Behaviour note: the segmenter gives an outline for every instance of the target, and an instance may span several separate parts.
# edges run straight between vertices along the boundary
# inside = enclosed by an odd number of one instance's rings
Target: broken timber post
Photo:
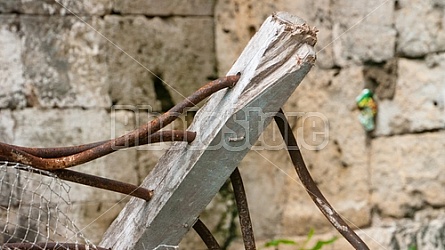
[[[302,19],[283,12],[279,12],[269,17],[251,40],[228,73],[229,76],[241,72],[241,78],[233,88],[220,91],[211,96],[208,102],[198,112],[188,130],[197,132],[196,140],[189,144],[176,143],[162,156],[154,169],[144,181],[142,186],[155,191],[151,201],[147,202],[140,199],[132,198],[106,232],[100,246],[115,249],[159,249],[163,246],[176,246],[195,222],[199,216],[253,145],[275,114],[286,101],[310,69],[315,60],[316,29],[308,27]]]

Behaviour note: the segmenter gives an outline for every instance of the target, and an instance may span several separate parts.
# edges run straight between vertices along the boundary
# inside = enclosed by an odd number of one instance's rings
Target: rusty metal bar
[[[0,145],[4,146],[7,145],[7,147],[25,152],[34,156],[44,158],[56,158],[76,154],[103,144],[111,140],[103,141],[80,145],[64,147],[44,148],[40,148],[24,147],[18,146],[2,143]],[[196,136],[196,132],[173,130],[165,130],[154,133],[150,136],[135,142],[136,143],[125,145],[128,147],[140,146],[146,144],[162,142],[175,141],[186,141],[190,143],[194,140]]]
[[[0,249],[3,250],[19,249],[22,250],[40,250],[44,249],[46,250],[67,249],[88,250],[111,250],[111,248],[104,248],[98,247],[91,245],[85,245],[74,243],[59,243],[47,242],[43,242],[41,243],[10,243],[2,244]]]
[[[45,171],[38,169],[26,167],[22,167],[19,165],[13,167],[19,170],[30,172],[52,177],[51,173],[55,175],[59,178],[68,181],[89,186],[116,192],[132,196],[143,199],[149,201],[153,195],[153,191],[131,184],[113,180],[97,176],[87,174],[71,170],[63,169],[59,170]]]
[[[311,176],[306,166],[291,128],[281,108],[274,118],[274,119],[287,146],[289,155],[290,155],[292,162],[300,179],[306,190],[314,202],[323,214],[339,233],[340,232],[355,249],[364,250],[369,250],[368,246],[363,241],[348,225],[340,216],[330,204],[318,188]]]
[[[105,178],[64,169],[58,170],[48,170],[61,179],[77,183],[120,193],[140,198],[149,201],[153,195],[153,191],[134,185],[118,181]],[[59,155],[69,153],[82,148],[86,148],[90,145],[98,144],[97,143],[87,144],[73,147],[51,148],[28,148],[11,145],[3,144],[0,143],[0,146],[9,147],[15,150],[24,150],[28,153],[33,153],[38,156],[32,155],[28,156],[31,160],[44,156]],[[185,141],[190,142],[194,140],[197,133],[186,131],[172,131],[158,131],[146,139],[140,142],[141,144],[172,141]],[[30,171],[28,168],[17,168],[21,170]],[[47,161],[52,159],[43,159]]]
[[[93,175],[91,175],[79,172],[66,169],[52,170],[51,172],[61,179],[93,187],[103,189],[120,193],[132,196],[143,199],[147,201],[151,199],[153,195],[153,191],[131,184],[113,180]]]
[[[13,160],[27,165],[31,165],[37,168],[48,170],[62,169],[85,163],[116,151],[120,147],[124,147],[127,145],[132,145],[141,140],[146,140],[154,133],[167,125],[173,121],[188,108],[193,106],[219,90],[230,87],[233,87],[240,78],[240,74],[220,78],[203,86],[187,98],[156,119],[127,134],[106,142],[97,146],[72,155],[52,159],[49,161],[42,160],[41,158],[33,159],[30,154],[17,149],[4,148],[0,143],[0,159],[4,159]]]
[[[216,240],[210,231],[203,222],[199,219],[198,219],[193,226],[194,230],[195,230],[206,245],[206,247],[210,250],[220,250],[221,248]]]
[[[70,147],[54,148],[45,149],[39,148],[28,148],[11,145],[0,142],[0,160],[4,160],[16,162],[32,166],[39,169],[48,170],[59,169],[57,168],[47,168],[44,166],[51,166],[58,165],[62,159],[76,159],[77,156],[82,154],[87,151],[98,147],[91,147],[99,143],[99,146],[106,144],[111,141],[107,141],[103,142],[100,142],[82,145],[78,147],[74,147],[71,149]],[[172,141],[185,141],[190,142],[194,140],[196,136],[196,132],[185,131],[187,132],[172,130],[174,131],[160,131],[138,141],[139,145],[142,145],[148,143],[152,143]],[[73,155],[65,155],[67,154],[87,147],[91,148]],[[42,156],[49,157],[47,156],[64,155],[64,156],[56,158],[43,158]],[[139,146],[134,144],[127,144],[125,147]],[[119,150],[116,148],[111,149],[114,151]],[[122,149],[123,147],[118,148]]]
[[[27,153],[38,157],[45,158],[55,158],[79,153],[88,149],[93,148],[102,144],[106,142],[107,141],[99,141],[101,142],[96,142],[87,144],[72,146],[64,147],[44,148],[24,147],[12,145],[9,145],[10,147]]]
[[[244,245],[246,250],[254,250],[256,249],[254,236],[252,224],[248,207],[248,203],[242,179],[238,168],[236,168],[231,175],[230,178],[234,192],[237,207],[238,211],[241,229]]]

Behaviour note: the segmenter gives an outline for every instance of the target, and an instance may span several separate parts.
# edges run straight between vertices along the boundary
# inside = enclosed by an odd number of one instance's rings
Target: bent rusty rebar
[[[203,222],[198,218],[198,219],[193,226],[193,228],[198,234],[205,244],[208,249],[211,250],[220,250],[221,248],[217,241],[214,237],[213,235]]]
[[[11,150],[0,145],[0,158],[13,158],[24,164],[33,166],[40,169],[49,170],[63,169],[88,162],[116,151],[121,147],[125,147],[127,145],[133,145],[139,140],[144,140],[149,138],[154,133],[172,122],[188,108],[193,106],[200,102],[212,94],[222,89],[234,86],[240,77],[240,72],[238,74],[217,79],[203,86],[187,98],[156,119],[151,121],[137,129],[124,135],[108,141],[96,146],[72,155],[55,158],[51,159],[51,161],[39,161],[35,162],[25,161],[31,154],[15,149]]]
[[[127,183],[92,175],[66,169],[52,170],[51,172],[61,179],[68,181],[93,187],[103,189],[120,193],[143,199],[148,202],[153,196],[153,191],[142,187]]]
[[[60,169],[56,170],[46,170],[54,174],[61,179],[89,186],[116,192],[140,198],[149,201],[153,195],[153,191],[131,184],[105,178],[87,174],[65,169]],[[18,151],[23,150],[22,155],[26,155],[28,157],[26,161],[31,161],[35,162],[40,159],[47,160],[53,160],[51,159],[43,159],[44,156],[63,155],[70,153],[81,148],[86,148],[101,142],[88,144],[73,147],[49,148],[29,148],[0,143],[0,146],[11,148]],[[184,131],[177,131],[173,130],[171,131],[159,131],[153,134],[141,143],[145,144],[150,143],[173,141],[183,141],[192,142],[196,136],[196,132]],[[33,171],[28,168],[22,168],[18,167],[18,170]],[[14,162],[17,159],[7,159]]]
[[[300,151],[295,137],[282,109],[280,109],[274,118],[274,119],[287,146],[290,157],[300,179],[306,190],[314,202],[323,214],[339,233],[343,235],[348,242],[356,249],[363,250],[369,249],[367,245],[363,241],[348,225],[340,216],[330,204],[321,192],[312,178],[306,166]]]
[[[153,195],[153,191],[142,187],[131,184],[109,179],[93,175],[91,175],[71,170],[63,169],[60,170],[44,171],[24,165],[23,166],[19,164],[20,165],[12,165],[16,169],[23,171],[29,172],[51,177],[55,176],[61,179],[72,182],[98,188],[116,192],[132,196],[143,199],[149,201]]]
[[[89,186],[102,189],[116,192],[132,196],[143,199],[149,201],[153,195],[153,191],[142,187],[131,184],[118,181],[97,176],[66,169],[55,170],[49,171],[43,171],[39,169],[34,168],[30,168],[25,165],[15,165],[14,168],[23,171],[35,173],[51,177],[55,176],[61,179],[72,182]]]
[[[7,160],[32,166],[39,169],[50,170],[61,169],[59,168],[46,167],[48,166],[57,166],[61,161],[61,159],[76,159],[76,156],[81,155],[89,150],[97,148],[99,146],[106,144],[111,141],[103,141],[72,147],[50,148],[31,148],[21,147],[0,142],[0,160]],[[113,151],[120,149],[152,143],[174,141],[185,141],[190,142],[194,140],[196,136],[196,132],[186,131],[181,131],[174,130],[170,131],[162,131],[156,132],[151,135],[138,141],[138,145],[134,143],[125,145],[125,147],[113,148]],[[52,156],[61,156],[56,158],[46,158]],[[99,158],[99,156],[94,158],[94,159]],[[74,152],[76,154],[69,154]]]
[[[247,199],[241,175],[237,167],[233,172],[230,177],[234,193],[236,203],[238,211],[241,230],[244,244],[246,250],[255,250],[256,248],[253,230],[252,224],[249,212]]]
[[[96,142],[87,144],[72,146],[64,147],[44,148],[24,147],[18,146],[2,143],[0,145],[19,150],[40,158],[55,158],[77,154],[89,149],[96,147],[109,141],[108,139],[104,141]],[[152,143],[164,142],[179,141],[186,141],[190,143],[194,140],[196,136],[196,132],[175,130],[163,130],[152,134],[152,135],[136,142],[132,144],[128,144],[125,148],[144,145]]]
[[[55,158],[79,153],[88,149],[93,148],[102,144],[106,142],[107,141],[98,141],[100,142],[96,142],[87,144],[71,146],[61,147],[46,148],[26,147],[11,145],[8,147],[13,148],[27,153],[37,157],[46,158]],[[5,144],[0,144],[3,145]]]

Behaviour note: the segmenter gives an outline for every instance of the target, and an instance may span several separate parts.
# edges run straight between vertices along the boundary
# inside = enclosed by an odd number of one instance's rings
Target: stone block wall
[[[196,1],[192,4],[183,4],[180,0],[167,4],[163,1],[132,1],[131,5],[123,1],[104,0],[98,1],[55,1],[51,0],[13,1],[6,0],[0,2],[0,141],[25,146],[47,147],[75,145],[113,138],[133,129],[149,119],[154,114],[164,111],[193,92],[203,84],[217,76],[214,43],[213,1]],[[70,183],[73,217],[91,241],[97,242],[128,199],[121,195]],[[75,168],[79,171],[135,184],[139,184],[163,153],[162,147],[159,151],[137,150],[124,150]]]
[[[445,159],[441,151],[445,144],[445,2],[438,0],[349,1],[309,0],[296,1],[210,0],[177,1],[145,0],[130,1],[114,0],[87,1],[5,0],[0,3],[0,141],[29,146],[51,146],[80,144],[114,137],[139,125],[153,113],[164,111],[209,80],[225,74],[265,18],[275,11],[287,11],[300,16],[319,29],[316,65],[290,99],[284,108],[302,147],[302,153],[313,176],[323,193],[349,224],[353,226],[373,249],[407,249],[412,244],[423,250],[434,245],[444,247],[443,233],[445,222]],[[257,242],[261,244],[275,238],[302,239],[312,227],[321,240],[337,234],[311,201],[299,182],[285,150],[256,150],[250,152],[241,165]],[[73,216],[93,241],[97,241],[125,203],[123,196],[72,184]],[[134,183],[141,182],[163,151],[133,150],[119,152],[76,168],[82,171]],[[224,186],[202,217],[215,233],[221,244],[231,249],[242,249],[232,194],[229,187]],[[376,130],[367,134],[358,121],[355,98],[366,86],[374,91],[379,107]],[[264,148],[280,141],[277,128],[272,124],[257,143]],[[191,231],[181,245],[186,249],[199,249],[204,246]],[[348,249],[346,242],[339,239],[333,249]]]
[[[244,0],[218,1],[215,9],[216,29],[216,50],[220,73],[225,72],[267,15],[277,9],[297,14],[319,29],[319,38],[316,48],[318,53],[316,65],[295,92],[284,108],[285,112],[309,112],[299,117],[290,117],[295,133],[299,134],[302,153],[317,183],[328,199],[351,226],[362,228],[358,232],[373,249],[407,249],[411,245],[417,245],[419,249],[436,249],[444,246],[442,233],[445,224],[443,199],[445,162],[440,149],[444,146],[445,112],[445,82],[443,60],[444,53],[442,37],[445,33],[444,1],[296,1],[280,0],[272,2],[263,2]],[[305,235],[312,227],[326,239],[336,233],[317,209],[298,181],[285,152],[269,151],[251,151],[243,162],[241,170],[244,175],[257,239],[264,242],[274,238],[287,238],[303,241],[305,237],[292,237],[298,235]],[[358,111],[355,105],[355,98],[365,86],[374,91],[379,107],[376,130],[368,135],[357,121]],[[276,128],[271,128],[263,136],[271,138],[280,138]],[[339,240],[332,249],[349,249],[344,240]],[[312,137],[318,134],[329,140],[327,146]],[[233,249],[242,248],[240,242]],[[329,130],[328,134],[322,129],[327,126]]]

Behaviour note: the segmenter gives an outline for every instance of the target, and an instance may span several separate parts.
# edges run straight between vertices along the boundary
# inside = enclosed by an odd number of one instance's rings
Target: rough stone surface
[[[13,139],[14,139],[13,132],[14,125],[15,123],[12,117],[11,111],[9,110],[0,110],[0,142],[11,143],[12,143]]]
[[[445,53],[441,53],[439,52],[437,53],[433,53],[429,54],[425,57],[425,61],[426,65],[430,68],[433,68],[442,64],[442,63],[445,59]]]
[[[76,145],[113,138],[132,127],[134,123],[132,113],[117,112],[111,116],[101,109],[91,110],[69,109],[64,111],[54,110],[25,109],[20,111],[14,112],[13,117],[15,121],[14,132],[15,137],[13,143],[17,145],[40,147],[50,147]],[[71,186],[70,195],[71,200],[76,207],[88,206],[82,209],[83,213],[74,214],[71,218],[77,220],[79,214],[80,221],[77,226],[82,228],[95,220],[100,211],[106,211],[109,207],[113,213],[107,212],[107,216],[99,218],[98,224],[87,229],[87,237],[97,242],[119,211],[113,206],[123,201],[124,195],[72,183],[67,183]],[[129,183],[137,184],[136,149],[120,151],[74,168],[73,170],[96,175]],[[89,212],[87,208],[91,208],[92,206],[99,207],[95,213]],[[123,207],[122,203],[118,207]]]
[[[429,221],[426,223],[407,223],[405,219],[399,223],[399,226],[394,234],[392,244],[389,245],[393,248],[399,247],[399,249],[407,249],[410,247],[415,246],[419,249],[445,249],[445,238],[443,234],[445,230],[445,220],[442,216],[442,218]]]
[[[0,16],[0,76],[1,74],[0,83],[1,90],[0,95],[0,108],[18,108],[26,106],[26,103],[23,73],[23,64],[21,59],[22,49],[21,40],[18,32],[19,26],[19,20],[17,16],[13,15]]]
[[[331,7],[333,24],[333,49],[335,64],[340,66],[344,66],[350,63],[360,63],[369,61],[374,62],[383,62],[393,57],[396,43],[396,31],[392,26],[392,22],[394,15],[394,2],[381,0],[371,2],[342,0],[333,2]]]
[[[425,61],[405,59],[399,59],[398,66],[398,78],[393,100],[383,100],[379,102],[379,111],[377,119],[377,126],[376,135],[388,135],[427,131],[445,128],[445,86],[444,82],[445,76],[445,63],[441,61],[436,62],[431,68]]]
[[[445,158],[439,149],[443,148],[445,144],[445,132],[435,132],[412,135],[407,135],[378,138],[372,141],[372,147],[370,164],[371,168],[371,182],[373,192],[372,197],[373,203],[380,212],[385,216],[401,217],[408,216],[412,216],[416,211],[429,206],[436,207],[441,207],[445,206],[445,196],[443,189],[445,182]]]
[[[375,98],[380,100],[387,99],[392,100],[394,96],[398,77],[397,76],[397,69],[398,63],[396,59],[392,59],[384,64],[370,65],[365,66],[363,72],[365,80],[365,87],[366,87],[373,91]]]
[[[164,19],[157,17],[149,19],[143,16],[131,16],[127,17],[107,16],[105,20],[107,25],[106,32],[107,37],[117,45],[108,44],[107,51],[110,72],[111,96],[113,103],[129,105],[150,105],[154,111],[167,110],[172,103],[176,103],[183,99],[210,79],[215,77],[215,58],[212,52],[214,48],[213,42],[213,22],[211,18],[205,17],[184,18],[176,17]],[[160,96],[155,92],[163,89],[167,96]]]
[[[214,0],[196,0],[188,1],[185,5],[184,2],[180,0],[169,1],[159,0],[138,0],[134,1],[114,0],[114,11],[124,14],[141,14],[157,16],[170,16],[174,15],[191,16],[205,16],[203,15],[212,16],[213,14]]]
[[[16,0],[4,0],[0,2],[0,13],[6,13],[17,12],[19,9],[19,4],[20,2]]]
[[[359,25],[364,23],[376,25],[390,26],[393,22],[394,12],[394,2],[381,0],[375,1],[370,2],[360,1],[351,2],[347,0],[338,0],[332,2],[331,9],[331,18],[337,22],[341,23],[349,27]]]
[[[25,0],[16,0],[19,4],[20,8],[19,9],[20,12],[28,14],[51,15],[70,15],[74,14],[79,15],[103,15],[111,12],[113,0],[78,0],[74,1],[70,0],[31,0],[33,1]]]
[[[335,40],[333,47],[335,63],[340,66],[344,66],[351,62],[358,64],[365,62],[375,62],[379,63],[391,59],[394,55],[396,32],[392,27],[388,27],[369,24],[360,24],[353,28],[342,26],[342,24],[334,24],[333,32],[333,36]]]
[[[353,3],[349,1],[294,1],[282,0],[269,3],[246,0],[217,1],[215,10],[216,22],[216,44],[219,70],[220,74],[226,72],[238,56],[251,37],[258,29],[265,17],[276,11],[287,11],[296,14],[304,19],[310,24],[317,27],[320,31],[316,48],[318,51],[316,64],[323,68],[329,68],[335,65],[344,66],[352,63],[359,64],[366,62],[384,62],[394,56],[396,40],[396,31],[393,27],[394,5],[391,1],[382,0],[370,2],[357,1]]]
[[[79,15],[103,15],[107,14],[111,12],[112,8],[113,0],[98,0],[94,1],[90,0],[80,0],[76,1],[68,0],[56,0],[58,1],[50,0],[2,0],[0,3],[0,13],[16,13],[27,14],[50,15],[70,15],[74,14]]]
[[[30,90],[31,106],[52,107],[110,107],[110,99],[108,95],[107,68],[105,61],[104,45],[106,41],[94,30],[76,17],[56,17],[30,16],[22,15],[20,19],[22,30],[24,37],[22,58],[24,65],[24,73],[25,83]],[[88,18],[88,22],[94,27],[100,27],[104,22],[98,18]]]
[[[410,57],[422,57],[428,53],[441,51],[445,50],[445,19],[443,18],[445,13],[445,5],[443,1],[439,0],[430,0],[426,1],[418,0],[398,0],[398,9],[395,16],[395,26],[398,31],[397,50],[400,54]]]

